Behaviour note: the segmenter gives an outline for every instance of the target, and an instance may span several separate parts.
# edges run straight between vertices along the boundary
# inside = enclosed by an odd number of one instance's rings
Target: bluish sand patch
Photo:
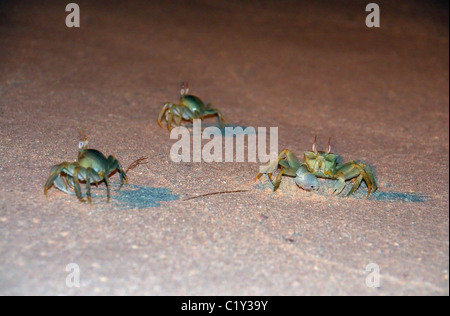
[[[166,188],[158,188],[136,185],[129,185],[124,187],[119,191],[115,194],[111,196],[111,199],[117,201],[118,206],[122,209],[144,209],[154,207],[158,207],[161,205],[160,202],[164,202],[178,200],[179,196],[172,193],[170,189]]]
[[[179,199],[179,195],[173,194],[169,188],[157,188],[131,184],[129,185],[125,185],[118,192],[119,184],[115,183],[110,183],[111,191],[111,203],[121,209],[143,209],[155,207],[159,207],[162,204],[159,202],[165,202],[177,200]],[[102,194],[92,194],[94,204],[98,198],[106,199],[106,190],[104,186],[97,188],[92,188],[92,191],[102,192]]]

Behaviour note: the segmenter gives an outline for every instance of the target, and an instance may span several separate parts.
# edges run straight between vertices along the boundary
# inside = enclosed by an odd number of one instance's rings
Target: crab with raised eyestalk
[[[275,192],[279,187],[283,176],[295,177],[295,181],[298,186],[306,190],[318,190],[319,186],[318,178],[333,179],[338,180],[332,189],[331,193],[337,195],[343,191],[346,181],[350,180],[353,182],[353,186],[347,195],[348,196],[354,193],[359,187],[362,181],[366,183],[368,190],[366,198],[377,190],[378,186],[376,180],[370,167],[360,162],[352,161],[341,164],[337,162],[339,156],[331,152],[331,139],[329,139],[327,150],[326,152],[317,150],[317,136],[312,147],[312,151],[304,152],[304,161],[302,164],[299,160],[290,150],[283,150],[276,159],[271,160],[268,165],[261,168],[255,179],[259,179],[263,174],[267,174],[273,186]],[[279,169],[280,169],[274,182],[272,178],[272,174]]]
[[[66,162],[56,165],[51,168],[50,175],[44,187],[44,195],[53,186],[66,193],[71,194],[70,188],[73,188],[77,197],[80,201],[85,202],[81,192],[80,181],[85,183],[86,187],[86,194],[87,200],[91,203],[92,201],[90,188],[91,184],[96,185],[104,181],[107,189],[107,203],[110,200],[109,177],[113,172],[118,171],[120,175],[120,186],[119,190],[123,186],[124,182],[128,184],[127,176],[118,160],[111,155],[106,158],[100,151],[93,149],[87,149],[88,141],[86,135],[79,143],[79,148],[78,159],[73,163]]]
[[[167,127],[171,132],[172,128],[172,121],[179,127],[181,124],[182,120],[191,121],[192,123],[194,119],[202,119],[209,116],[217,116],[220,125],[222,128],[224,121],[223,116],[218,110],[211,108],[211,104],[205,104],[201,99],[196,96],[189,94],[188,83],[183,83],[180,92],[180,99],[179,103],[173,103],[169,102],[165,103],[159,114],[157,122],[162,127],[163,127],[161,123],[164,117],[167,123]]]

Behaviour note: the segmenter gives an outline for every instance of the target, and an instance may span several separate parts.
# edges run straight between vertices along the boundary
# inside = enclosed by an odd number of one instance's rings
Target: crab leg
[[[369,167],[362,163],[351,161],[337,167],[337,178],[338,182],[334,186],[332,193],[337,195],[337,194],[341,193],[345,186],[345,181],[351,179],[356,178],[353,186],[348,195],[352,194],[358,189],[363,179],[368,187],[368,193],[366,199],[369,195],[377,190],[377,184],[373,174]]]
[[[279,155],[277,159],[270,161],[267,165],[262,168],[255,178],[255,180],[259,179],[263,174],[267,174],[270,180],[274,187],[273,190],[276,191],[279,187],[281,183],[282,176],[285,175],[293,177],[297,176],[296,172],[301,166],[301,164],[297,157],[289,150],[283,150]],[[280,166],[281,169],[276,178],[273,182],[272,176],[273,172],[277,170]]]
[[[60,175],[63,170],[68,168],[69,164],[68,162],[63,162],[63,163],[53,166],[51,170],[51,173],[44,187],[44,194],[47,194],[48,189],[52,186],[52,184],[56,181],[58,185],[55,186],[60,189],[62,179],[59,179]]]
[[[60,190],[68,194],[71,194],[71,191],[69,191],[69,187],[67,187],[71,185],[68,182],[68,177],[71,177],[67,175],[64,177],[60,175],[54,180],[53,185]]]
[[[171,112],[167,114],[166,118],[168,130],[170,131],[172,130],[171,123],[172,125],[173,115]]]
[[[104,175],[108,175],[115,170],[116,170],[119,172],[120,176],[120,185],[119,190],[121,189],[124,183],[128,184],[128,179],[126,173],[124,172],[120,163],[114,156],[111,155],[107,157],[108,165],[107,171]]]
[[[82,202],[86,202],[85,201],[82,196],[81,189],[79,181],[79,176],[80,168],[77,163],[77,165],[74,168],[72,178],[73,176],[74,187],[77,198]]]
[[[176,125],[179,126],[181,125],[182,117],[183,116],[177,115],[174,114],[173,119]]]
[[[225,121],[221,112],[213,108],[210,108],[204,111],[205,116],[213,116],[213,115],[217,116],[218,122],[219,123],[221,128],[223,127]],[[209,104],[206,106],[208,107],[211,105]]]
[[[279,166],[286,168],[298,169],[301,165],[300,161],[298,159],[291,151],[286,149],[287,150],[284,150],[279,154],[277,159],[271,160],[267,165],[262,168],[261,167],[261,172],[256,176],[255,180],[259,179],[262,175],[263,174],[272,174],[278,167]]]
[[[339,195],[343,190],[345,187],[345,175],[342,173],[341,173],[336,177],[337,181],[332,190],[331,189],[331,193],[335,195]]]
[[[361,175],[359,175],[355,180],[353,184],[353,187],[352,188],[347,195],[348,196],[349,196],[355,192],[359,187],[363,179],[363,176]]]
[[[110,201],[110,194],[109,181],[107,176],[106,173],[103,177],[103,179],[105,183],[107,190],[107,203],[111,202]]]
[[[83,169],[85,170],[85,174],[84,178],[86,187],[86,196],[89,203],[92,203],[91,192],[91,188],[90,183],[91,185],[91,180],[90,176],[91,174],[92,168],[86,168],[88,169]]]
[[[374,193],[378,189],[378,185],[375,178],[373,173],[370,167],[364,164],[363,169],[367,175],[367,176],[369,180],[372,184],[372,192],[370,193]]]
[[[269,178],[273,185],[273,191],[276,191],[279,187],[281,183],[282,176],[285,175],[293,177],[297,176],[296,175],[296,169],[290,168],[281,168],[280,172],[277,175],[275,182],[272,181],[271,175],[270,173]]]
[[[170,105],[170,103],[165,103],[159,114],[158,119],[157,121],[160,127],[163,128],[162,124],[161,123],[163,117],[167,109]]]

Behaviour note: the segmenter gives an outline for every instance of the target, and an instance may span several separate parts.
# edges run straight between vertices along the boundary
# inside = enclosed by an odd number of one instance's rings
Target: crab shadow
[[[414,193],[399,192],[391,191],[377,191],[369,196],[378,201],[395,202],[405,202],[422,203],[426,201],[431,199],[431,197],[425,195]],[[360,199],[365,199],[365,194],[360,192],[356,197]]]
[[[367,200],[373,200],[387,202],[402,202],[423,203],[427,201],[433,199],[426,195],[415,193],[411,193],[391,191],[380,191],[380,189],[374,193],[371,193]],[[334,185],[333,181],[323,181],[323,179],[320,183],[320,188],[315,194],[326,197],[330,196],[329,190],[332,189],[333,185]],[[360,188],[353,194],[352,194],[350,198],[361,200],[365,199],[367,194],[367,187],[363,182]],[[261,183],[254,185],[254,189],[264,190],[268,188],[273,188],[269,181]],[[351,190],[351,185],[347,185],[343,192],[336,197],[341,198],[347,198],[347,193]],[[292,180],[292,185],[296,186],[296,185]],[[303,189],[297,188],[301,191]]]
[[[379,189],[375,192],[370,194],[370,196],[366,199],[373,199],[377,201],[390,202],[402,202],[423,203],[433,198],[426,195],[417,193],[409,192],[385,191]],[[363,182],[360,187],[352,196],[353,198],[358,199],[365,199],[367,195],[367,185]],[[346,189],[341,196],[346,197],[347,193],[350,191],[351,185],[347,185]],[[329,188],[332,189],[332,182],[330,182]]]
[[[174,201],[179,199],[178,195],[172,193],[170,189],[166,188],[157,188],[131,184],[124,186],[119,190],[119,184],[111,183],[111,200],[118,208],[123,210],[130,209],[144,209],[158,207],[160,206],[162,202]],[[104,194],[92,194],[92,196],[106,198],[106,193]],[[104,191],[104,188],[93,188],[94,191]]]

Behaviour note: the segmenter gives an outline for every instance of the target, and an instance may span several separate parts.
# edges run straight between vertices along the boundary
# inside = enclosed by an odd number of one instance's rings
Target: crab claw
[[[319,183],[317,177],[313,174],[309,172],[305,166],[301,166],[297,171],[295,181],[298,186],[305,190],[311,191],[312,190],[318,190],[319,186]]]

